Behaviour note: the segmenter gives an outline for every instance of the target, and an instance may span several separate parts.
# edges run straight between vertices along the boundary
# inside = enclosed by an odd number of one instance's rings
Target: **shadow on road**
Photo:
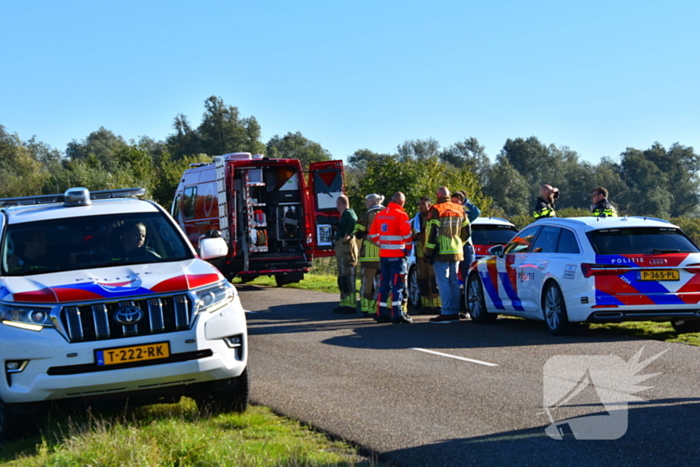
[[[383,453],[381,460],[397,462],[400,466],[424,466],[429,465],[452,466],[538,466],[543,465],[596,467],[601,466],[656,466],[660,465],[691,466],[700,465],[700,430],[697,426],[697,421],[700,416],[700,402],[696,400],[676,405],[648,406],[652,404],[680,402],[686,401],[655,401],[631,405],[629,410],[627,431],[621,438],[614,440],[577,440],[570,433],[561,440],[552,439],[544,432],[548,425],[543,425],[535,428],[498,433],[486,436],[446,441]],[[594,415],[606,415],[605,411]]]
[[[584,326],[572,336],[551,336],[542,322],[501,317],[495,323],[479,324],[467,320],[457,324],[439,325],[428,323],[429,316],[418,316],[412,325],[378,324],[371,319],[361,317],[359,313],[344,315],[333,314],[331,310],[338,304],[334,301],[324,302],[289,304],[270,307],[267,311],[247,314],[249,333],[255,335],[286,333],[300,333],[347,330],[347,333],[323,340],[324,344],[354,348],[381,349],[399,349],[415,347],[438,348],[470,348],[549,345],[556,344],[607,342],[635,340],[634,338],[617,335],[599,330],[589,330]]]

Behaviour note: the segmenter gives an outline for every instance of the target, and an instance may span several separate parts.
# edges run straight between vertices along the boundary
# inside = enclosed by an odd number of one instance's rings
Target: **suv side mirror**
[[[201,238],[199,245],[199,255],[201,259],[206,260],[222,257],[228,255],[228,246],[224,238],[218,237],[213,238]]]

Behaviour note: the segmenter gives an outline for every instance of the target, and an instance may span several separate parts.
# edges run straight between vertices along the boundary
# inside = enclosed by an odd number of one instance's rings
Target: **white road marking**
[[[452,358],[464,361],[483,365],[493,367],[499,366],[498,364],[486,362],[478,360],[457,356],[435,351],[430,350],[421,348],[410,348],[411,350],[415,350],[436,355],[441,356]]]

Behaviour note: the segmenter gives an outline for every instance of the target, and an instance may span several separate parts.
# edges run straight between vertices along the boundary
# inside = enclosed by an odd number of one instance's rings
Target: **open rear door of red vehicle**
[[[340,216],[336,206],[336,199],[345,192],[343,168],[343,161],[337,160],[311,163],[309,167],[309,174],[308,187],[310,196],[308,210],[311,214],[310,226],[311,248],[315,257],[328,257],[334,255],[333,237],[335,232],[334,226],[338,224]]]

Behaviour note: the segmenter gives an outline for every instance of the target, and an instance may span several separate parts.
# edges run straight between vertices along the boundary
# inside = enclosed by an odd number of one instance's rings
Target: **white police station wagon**
[[[571,330],[573,322],[670,321],[678,332],[700,332],[700,251],[679,227],[663,220],[639,217],[583,218],[543,218],[522,229],[507,245],[492,247],[490,256],[480,259],[470,270],[467,288],[467,306],[473,322],[491,322],[500,314],[544,320],[552,334],[561,334]]]
[[[143,188],[95,192],[79,187],[63,194],[0,200],[0,352],[6,377],[0,379],[0,435],[6,436],[29,424],[47,400],[83,400],[130,397],[130,404],[176,401],[184,394],[195,399],[200,407],[217,410],[245,411],[248,403],[247,342],[246,318],[235,287],[205,260],[225,255],[228,248],[222,238],[203,238],[198,256],[171,217],[156,203],[130,197],[143,194]]]

